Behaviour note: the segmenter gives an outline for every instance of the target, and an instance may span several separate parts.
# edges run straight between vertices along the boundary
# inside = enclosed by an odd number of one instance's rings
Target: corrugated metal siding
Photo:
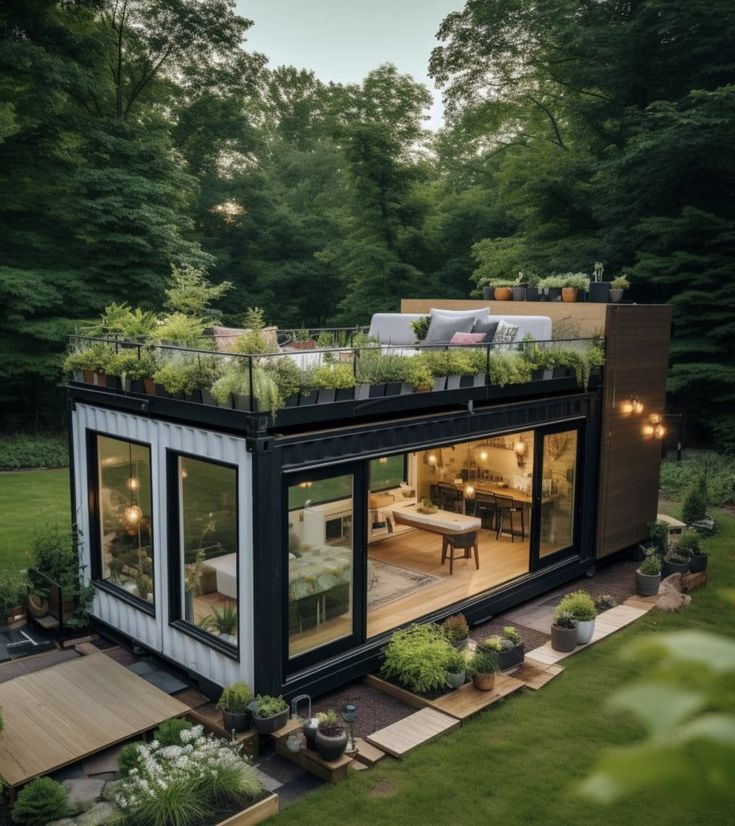
[[[153,519],[156,617],[153,617],[105,591],[96,591],[92,614],[145,646],[179,663],[184,667],[220,685],[239,679],[254,684],[253,639],[252,481],[252,458],[247,452],[244,439],[191,427],[153,420],[121,412],[77,404],[73,413],[74,456],[77,511],[77,522],[81,532],[82,555],[88,574],[90,567],[88,488],[86,446],[86,431],[90,430],[146,443],[151,446],[151,468],[153,483]],[[240,593],[239,617],[240,663],[169,625],[167,562],[167,495],[165,483],[166,453],[167,449],[237,465],[239,486],[239,561]]]

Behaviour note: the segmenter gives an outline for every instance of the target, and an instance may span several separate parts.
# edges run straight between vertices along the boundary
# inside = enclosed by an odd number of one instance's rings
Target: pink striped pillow
[[[455,332],[450,341],[450,345],[469,345],[478,344],[484,341],[485,337],[485,333]]]

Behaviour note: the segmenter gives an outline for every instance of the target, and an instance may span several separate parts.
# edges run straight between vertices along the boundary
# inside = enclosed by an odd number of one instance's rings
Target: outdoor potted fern
[[[649,546],[641,548],[644,558],[636,571],[636,593],[641,596],[652,596],[658,593],[661,580],[662,564],[655,548]]]
[[[551,626],[551,643],[552,649],[562,652],[571,652],[575,650],[577,643],[577,623],[574,617],[570,612],[562,610],[558,606],[554,615],[554,620]]]
[[[446,681],[448,686],[453,690],[460,688],[465,683],[466,677],[466,658],[463,651],[455,650],[446,663]]]
[[[259,734],[269,734],[284,726],[288,720],[288,705],[283,698],[267,695],[258,695],[250,705],[254,715],[253,720],[254,726]]]
[[[249,730],[252,720],[252,712],[250,708],[253,698],[253,692],[245,682],[235,682],[225,687],[220,696],[217,706],[222,712],[224,729],[229,733],[233,731],[240,732]]]
[[[559,605],[559,611],[570,613],[576,621],[577,635],[577,644],[582,645],[589,643],[593,634],[597,612],[591,595],[583,590],[578,590],[564,596]]]
[[[630,283],[626,276],[622,275],[611,281],[609,296],[610,302],[615,303],[621,302],[623,297],[624,291],[630,287]]]
[[[315,749],[324,762],[332,762],[338,760],[344,753],[347,746],[348,738],[345,723],[335,710],[330,710],[316,714],[318,723],[314,741]]]
[[[494,689],[495,685],[496,676],[499,670],[499,666],[497,657],[495,653],[487,649],[481,647],[476,650],[474,654],[468,662],[468,669],[472,675],[473,683],[478,690],[485,691],[490,691]]]

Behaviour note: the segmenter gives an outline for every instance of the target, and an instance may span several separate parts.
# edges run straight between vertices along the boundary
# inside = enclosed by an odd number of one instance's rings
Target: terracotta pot
[[[494,689],[495,685],[496,675],[495,673],[489,674],[483,674],[475,673],[473,676],[473,682],[476,689],[483,691],[490,691]]]
[[[577,287],[563,287],[561,290],[562,300],[569,303],[577,301],[579,291]]]
[[[500,301],[509,301],[513,299],[512,287],[495,287],[494,292],[494,296],[495,300]]]

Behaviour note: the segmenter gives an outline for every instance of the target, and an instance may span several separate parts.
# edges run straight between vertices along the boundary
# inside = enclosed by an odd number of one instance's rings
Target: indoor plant
[[[571,613],[577,624],[577,644],[583,645],[590,642],[595,627],[595,618],[597,613],[594,602],[590,594],[583,590],[578,590],[564,596],[559,605],[559,611]]]
[[[458,689],[464,684],[466,677],[466,659],[464,653],[460,651],[455,651],[450,657],[446,665],[446,681],[451,689]]]
[[[567,611],[561,610],[558,605],[554,615],[554,620],[551,626],[551,645],[554,650],[562,652],[570,652],[575,650],[577,643],[577,623],[572,614]]]
[[[654,548],[649,547],[641,549],[644,554],[644,559],[636,571],[636,594],[643,596],[652,596],[657,594],[660,586],[662,565],[660,559],[656,553]]]
[[[474,686],[479,690],[484,691],[489,691],[494,689],[496,676],[499,670],[498,660],[495,653],[485,648],[479,647],[468,662],[467,667],[472,676]]]
[[[253,699],[253,692],[245,682],[235,682],[225,687],[221,694],[217,705],[222,711],[224,729],[228,732],[235,731],[239,732],[249,730],[252,720],[252,712],[249,706]]]
[[[700,535],[695,529],[688,529],[683,531],[675,547],[676,552],[689,553],[689,569],[693,572],[701,572],[706,571],[709,553],[702,547]]]
[[[345,724],[336,711],[330,709],[325,712],[317,713],[318,726],[314,740],[315,749],[324,762],[332,762],[337,760],[343,755],[347,745],[348,737]]]
[[[622,275],[611,281],[609,296],[611,302],[616,303],[620,302],[623,297],[624,291],[630,287],[630,283],[626,276]]]
[[[269,734],[284,726],[288,719],[288,705],[282,697],[276,697],[268,695],[258,695],[254,701],[249,705],[254,714],[253,720],[255,729],[261,734]]]

